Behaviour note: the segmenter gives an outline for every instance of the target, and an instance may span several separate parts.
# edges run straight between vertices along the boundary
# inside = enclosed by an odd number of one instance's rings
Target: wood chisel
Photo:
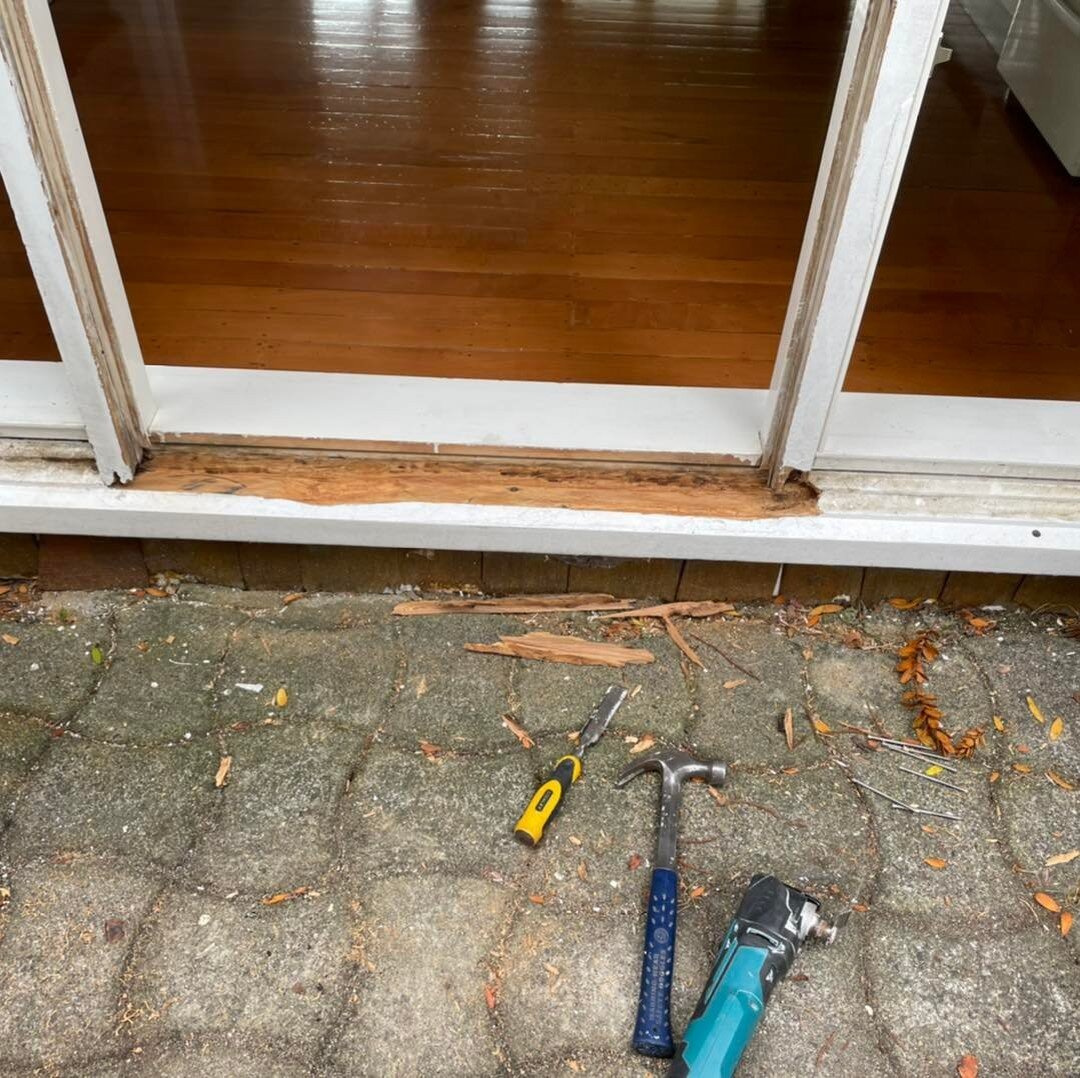
[[[550,776],[537,790],[515,827],[515,837],[524,844],[534,846],[539,843],[546,825],[559,809],[570,786],[579,779],[582,773],[581,758],[585,749],[596,743],[605,731],[615,713],[627,697],[629,691],[620,686],[614,685],[609,687],[579,734],[577,746],[573,753],[560,758]]]

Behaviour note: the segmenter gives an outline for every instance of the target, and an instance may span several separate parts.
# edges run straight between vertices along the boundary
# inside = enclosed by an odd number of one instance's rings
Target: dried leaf
[[[1048,858],[1045,863],[1046,867],[1051,867],[1063,864],[1067,864],[1079,857],[1080,857],[1080,849],[1074,849],[1065,853],[1054,855]]]
[[[812,725],[817,733],[823,735],[828,735],[832,733],[831,728],[822,719],[815,717],[812,720]]]
[[[791,751],[794,749],[794,739],[793,712],[790,707],[785,710],[783,721],[783,730],[788,750]]]
[[[167,590],[159,587],[147,587],[145,590],[145,594],[149,595],[156,598],[164,598],[168,597],[169,593]]]
[[[92,662],[96,665],[101,665],[104,661],[104,656],[100,647],[96,644],[91,647],[90,654]]]
[[[747,684],[747,679],[736,679],[723,682],[722,688],[726,690],[732,690],[741,686]]]
[[[1013,763],[1011,766],[1014,771],[1023,774],[1029,774],[1032,770],[1031,766],[1025,763]]]
[[[291,901],[308,893],[309,887],[303,886],[290,891],[277,893],[260,900],[262,905],[269,906],[273,906]]]
[[[529,895],[529,901],[533,904],[543,906],[547,900],[543,894],[534,893]]]
[[[588,881],[588,872],[586,863],[582,860],[578,865],[576,870],[578,878],[582,881]]]
[[[703,896],[706,892],[705,886],[697,885],[689,893],[689,898],[692,900],[696,900]]]
[[[924,863],[935,870],[941,870],[947,867],[948,863],[946,860],[936,857],[924,858]]]
[[[921,598],[912,599],[900,598],[892,598],[888,600],[888,604],[896,609],[905,611],[913,609],[921,605],[925,600]]]
[[[1061,913],[1061,906],[1053,897],[1043,892],[1038,892],[1033,895],[1035,901],[1046,910],[1055,913]]]
[[[596,665],[622,667],[631,664],[648,664],[655,661],[653,654],[645,649],[627,647],[541,632],[534,632],[519,636],[500,636],[500,642],[493,644],[467,643],[464,649],[479,653],[512,656],[533,660],[565,663],[575,665]]]
[[[1045,774],[1050,781],[1062,789],[1069,791],[1073,791],[1075,786],[1053,771],[1048,770]]]
[[[280,687],[275,693],[274,702],[278,708],[283,708],[287,706],[288,702],[288,693],[284,687]]]
[[[1033,698],[1027,695],[1026,700],[1028,708],[1031,714],[1036,721],[1041,724],[1045,724],[1045,718],[1043,714]]]
[[[221,757],[218,768],[215,775],[214,782],[215,788],[220,789],[226,785],[231,768],[233,758],[230,754]]]
[[[1063,938],[1068,935],[1073,923],[1073,914],[1068,911],[1062,911],[1059,922],[1060,932]]]
[[[3,633],[0,637],[4,643],[10,646],[15,646],[19,644],[19,638],[9,633]]]
[[[833,603],[818,605],[808,612],[807,617],[807,624],[810,628],[816,626],[824,615],[841,612],[845,609],[842,605]]]
[[[655,736],[650,733],[647,733],[639,738],[635,744],[630,749],[630,754],[636,754],[644,752],[653,747],[656,742]]]
[[[729,796],[713,786],[708,786],[707,791],[720,806],[727,806],[729,803]]]
[[[478,599],[471,598],[436,601],[420,600],[401,603],[394,607],[392,613],[399,616],[418,616],[452,614],[525,614],[555,611],[625,611],[633,605],[632,600],[619,600],[608,594],[586,593],[581,594],[512,596],[503,598]]]
[[[970,758],[974,753],[976,747],[985,743],[985,736],[983,728],[972,727],[968,729],[958,740],[954,741],[954,747],[955,755],[960,758]]]
[[[1058,740],[1063,732],[1064,728],[1064,720],[1059,716],[1052,721],[1048,734],[1049,740],[1054,741]]]
[[[977,1059],[974,1055],[966,1054],[959,1061],[956,1068],[957,1078],[977,1078],[979,1069],[979,1064]]]
[[[993,620],[977,616],[970,610],[960,610],[960,615],[964,618],[973,634],[980,636],[984,635],[991,630],[996,627],[997,623]]]
[[[568,1069],[576,1073],[584,1073],[584,1065],[579,1061],[569,1057],[566,1061]]]
[[[441,755],[442,749],[437,745],[426,740],[419,740],[419,747],[424,756],[430,760],[435,760]]]
[[[1001,717],[995,715],[992,720],[995,728],[999,732],[1005,732],[1005,723]]]
[[[305,593],[301,592],[294,592],[285,595],[282,601],[284,605],[289,605],[305,597]]]
[[[639,868],[642,862],[642,859],[640,855],[635,853],[630,856],[627,863],[630,871],[634,871]]]
[[[126,926],[124,920],[112,918],[114,919],[107,919],[104,923],[104,934],[105,942],[110,944],[122,941],[126,933]]]
[[[665,616],[662,621],[670,638],[689,660],[704,670],[704,665],[696,651],[691,647],[677,626],[670,618]]]
[[[583,840],[579,836],[571,835],[567,837],[569,842],[576,847],[580,847],[583,843]]]
[[[486,1005],[489,1011],[494,1011],[497,1004],[497,993],[496,988],[493,984],[487,983],[484,990]]]
[[[1000,778],[1000,771],[990,771],[989,778],[989,782],[993,783],[997,782]]]
[[[525,749],[530,749],[534,747],[535,743],[525,729],[516,722],[508,715],[502,715],[502,723],[519,741]]]

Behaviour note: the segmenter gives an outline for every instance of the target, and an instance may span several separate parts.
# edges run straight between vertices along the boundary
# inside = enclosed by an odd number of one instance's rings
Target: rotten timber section
[[[78,412],[94,453],[102,482],[130,481],[141,458],[153,409],[152,399],[127,301],[46,0],[0,0],[0,169]]]
[[[492,479],[487,480],[489,499],[430,502],[420,486],[391,482],[362,501],[341,501],[322,492],[314,502],[301,500],[301,488],[272,487],[275,469],[251,486],[245,466],[238,466],[230,490],[225,469],[194,471],[163,489],[103,486],[86,460],[0,460],[0,514],[6,531],[63,534],[419,548],[848,566],[861,565],[993,573],[1076,575],[1080,566],[1080,484],[1026,479],[828,472],[810,474],[819,495],[800,511],[725,517],[721,497],[705,500],[693,487],[684,491],[685,512],[640,499],[633,488],[623,488],[620,505],[572,501],[544,479],[542,504],[522,504],[523,475],[502,475],[503,491],[496,495]],[[519,460],[508,464],[524,472]]]
[[[780,487],[791,473],[814,468],[834,404],[842,389],[927,84],[933,65],[949,0],[856,0],[833,110],[771,384],[770,426],[764,441],[772,486]]]

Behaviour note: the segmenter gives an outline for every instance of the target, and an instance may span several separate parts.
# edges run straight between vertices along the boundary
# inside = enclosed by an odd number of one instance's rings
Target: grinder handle
[[[582,767],[580,759],[574,755],[567,755],[560,758],[550,776],[535,792],[528,806],[515,826],[515,837],[525,845],[536,846],[541,839],[544,829],[561,805],[568,789],[581,775]]]
[[[670,1018],[670,1003],[676,930],[678,877],[674,869],[656,868],[652,872],[638,1011],[633,1041],[635,1051],[648,1056],[668,1058],[675,1052]]]

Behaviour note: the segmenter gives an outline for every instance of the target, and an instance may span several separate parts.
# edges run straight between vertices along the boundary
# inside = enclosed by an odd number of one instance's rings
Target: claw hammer
[[[621,772],[615,786],[621,786],[645,771],[659,771],[662,780],[656,857],[651,880],[639,1002],[633,1045],[638,1054],[669,1059],[675,1048],[670,1019],[670,1005],[677,916],[678,882],[676,867],[677,834],[683,782],[697,777],[714,786],[722,786],[726,778],[726,765],[719,762],[701,762],[683,750],[664,749],[633,762]]]

